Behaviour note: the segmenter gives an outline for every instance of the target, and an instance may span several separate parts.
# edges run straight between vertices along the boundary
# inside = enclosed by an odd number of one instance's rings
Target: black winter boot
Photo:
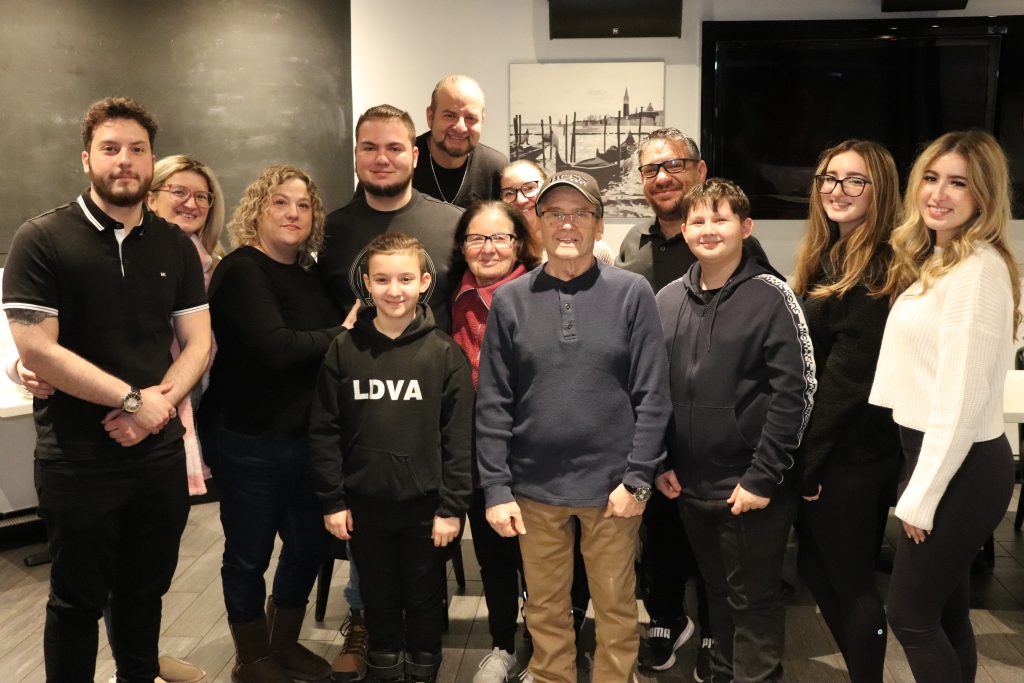
[[[433,683],[435,682],[442,658],[441,653],[410,652],[407,655],[405,666],[405,672],[410,683]]]
[[[404,683],[406,663],[403,652],[377,651],[369,651],[367,655],[368,673],[368,681],[375,683]]]

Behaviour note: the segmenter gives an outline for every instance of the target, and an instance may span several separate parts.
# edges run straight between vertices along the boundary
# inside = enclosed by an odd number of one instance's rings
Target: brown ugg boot
[[[267,623],[264,617],[250,622],[229,623],[236,650],[236,664],[233,669],[231,679],[233,683],[284,683],[290,680],[290,676],[270,654]]]
[[[297,642],[305,612],[305,608],[278,608],[274,603],[272,597],[268,597],[266,610],[271,655],[292,678],[304,681],[317,681],[327,678],[331,675],[331,667],[328,662]]]

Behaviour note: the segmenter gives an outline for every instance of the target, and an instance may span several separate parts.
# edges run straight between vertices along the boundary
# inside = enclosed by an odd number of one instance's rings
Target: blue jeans
[[[293,608],[305,605],[326,552],[328,535],[324,527],[321,508],[313,493],[305,439],[278,435],[248,436],[218,426],[213,428],[217,454],[214,474],[221,496],[220,516],[225,536],[225,547],[221,575],[229,622],[249,622],[263,617],[266,588],[264,575],[269,565],[276,535],[280,535],[283,543],[273,585],[273,601],[278,608]]]

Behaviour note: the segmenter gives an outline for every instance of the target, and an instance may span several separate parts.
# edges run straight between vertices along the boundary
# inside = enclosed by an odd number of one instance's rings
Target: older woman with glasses
[[[537,170],[531,162],[528,167],[520,162],[516,188],[505,187],[507,180],[503,174],[502,198],[506,203],[492,201],[472,204],[461,217],[456,229],[451,272],[453,278],[452,335],[471,361],[474,388],[477,384],[480,351],[491,301],[497,288],[523,275],[539,263],[530,239],[528,225],[523,213],[512,206],[526,205],[536,196],[540,181],[524,179],[521,174]],[[480,566],[493,649],[482,661],[473,683],[500,683],[513,675],[517,667],[515,640],[519,607],[521,563],[517,538],[503,538],[492,529],[485,518],[485,506],[474,457],[474,494],[468,514],[477,559]]]

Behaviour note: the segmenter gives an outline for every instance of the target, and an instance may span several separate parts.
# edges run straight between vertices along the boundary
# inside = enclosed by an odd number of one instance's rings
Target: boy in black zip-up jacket
[[[667,497],[679,499],[682,518],[707,586],[716,646],[712,667],[714,681],[781,681],[785,618],[781,571],[786,541],[796,513],[798,499],[787,477],[812,408],[815,379],[812,345],[798,300],[780,275],[764,262],[744,256],[742,244],[753,228],[747,196],[732,182],[713,178],[692,189],[684,200],[684,237],[698,260],[684,277],[664,287],[656,296],[669,356],[671,395],[675,412],[667,437],[670,470],[657,477],[657,486]]]
[[[441,658],[444,588],[443,563],[437,549],[457,540],[461,517],[467,509],[471,493],[470,457],[474,393],[469,363],[459,345],[436,327],[430,309],[417,299],[430,285],[424,249],[416,239],[400,233],[386,233],[375,238],[367,248],[368,274],[363,276],[375,306],[360,310],[353,330],[339,335],[328,350],[318,380],[310,415],[310,451],[316,491],[324,510],[325,527],[336,537],[350,541],[361,584],[369,642],[368,665],[378,681],[434,681]]]

